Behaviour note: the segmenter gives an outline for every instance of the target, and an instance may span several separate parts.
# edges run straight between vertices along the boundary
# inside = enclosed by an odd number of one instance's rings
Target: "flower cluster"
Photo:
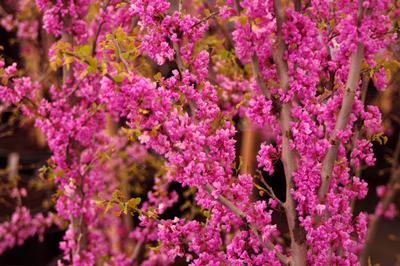
[[[16,245],[22,245],[26,239],[33,236],[38,235],[39,239],[43,241],[43,235],[46,229],[53,224],[53,220],[52,216],[44,217],[41,212],[32,216],[29,210],[25,207],[17,207],[11,216],[10,220],[1,224],[0,225],[0,253],[2,253],[7,249],[14,247]]]

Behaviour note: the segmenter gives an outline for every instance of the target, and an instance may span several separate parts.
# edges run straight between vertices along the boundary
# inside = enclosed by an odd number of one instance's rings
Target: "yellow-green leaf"
[[[126,205],[130,208],[132,209],[136,209],[137,207],[141,202],[141,198],[139,197],[135,198],[132,198],[128,200]]]
[[[122,75],[117,75],[113,77],[115,82],[120,83],[124,80],[124,76]]]
[[[91,46],[89,45],[82,45],[77,48],[76,52],[79,57],[89,57],[91,54]]]

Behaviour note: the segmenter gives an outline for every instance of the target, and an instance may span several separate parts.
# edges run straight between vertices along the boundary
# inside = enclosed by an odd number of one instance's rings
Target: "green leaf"
[[[128,204],[124,204],[123,209],[124,210],[122,210],[124,214],[127,214],[128,212]]]
[[[115,82],[120,83],[124,80],[124,76],[119,74],[120,75],[117,75],[113,77]]]
[[[39,169],[39,174],[44,177],[46,174],[50,169],[51,168],[46,165],[44,165],[40,168]]]
[[[206,218],[209,218],[211,214],[211,211],[209,210],[205,210],[204,209],[203,214]]]
[[[91,46],[89,45],[84,45],[82,46],[78,46],[77,51],[76,49],[76,54],[80,57],[89,57],[91,54]]]
[[[88,67],[87,69],[90,74],[95,72],[97,70],[98,66],[97,60],[95,58],[91,57],[90,57],[87,59],[88,63]]]
[[[121,202],[122,195],[121,191],[117,190],[115,190],[112,194],[112,199],[118,202]]]
[[[129,53],[127,52],[122,52],[121,55],[125,60],[128,60],[129,58]]]
[[[238,21],[243,25],[244,25],[248,22],[248,18],[245,16],[234,16],[229,20],[234,21]]]
[[[148,248],[153,251],[157,253],[159,253],[161,248],[161,242],[159,241],[156,246],[150,246],[149,244]]]
[[[268,192],[266,189],[255,183],[252,184],[258,189],[264,192],[265,192],[269,193]]]
[[[64,56],[64,63],[67,67],[68,69],[70,65],[70,64],[74,62],[74,58],[73,56],[65,55]]]
[[[141,202],[141,198],[139,197],[135,198],[132,198],[128,200],[126,205],[130,207],[128,208],[134,209],[138,208],[137,207]]]
[[[101,73],[102,75],[106,75],[108,71],[107,68],[107,64],[104,62],[102,62],[101,65]]]
[[[120,26],[116,31],[115,33],[115,37],[117,40],[117,41],[121,43],[126,37],[126,34]]]
[[[162,77],[162,74],[159,72],[153,76],[154,80],[156,81],[160,81]]]
[[[388,137],[384,135],[384,133],[382,132],[380,133],[378,133],[371,136],[369,140],[371,141],[375,141],[379,143],[381,145],[386,145],[387,141],[388,141]]]

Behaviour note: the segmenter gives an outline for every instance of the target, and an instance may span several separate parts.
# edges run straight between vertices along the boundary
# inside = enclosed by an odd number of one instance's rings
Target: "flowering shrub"
[[[64,255],[58,265],[169,265],[182,258],[190,265],[358,265],[367,237],[368,216],[365,212],[353,216],[352,201],[366,197],[368,185],[353,169],[375,164],[372,141],[381,141],[385,138],[379,108],[363,103],[370,79],[380,91],[386,87],[389,68],[385,67],[398,40],[392,23],[400,15],[395,5],[388,0],[354,1],[292,1],[271,0],[215,1],[184,1],[172,3],[166,0],[74,0],[36,0],[36,7],[28,0],[15,3],[15,11],[32,10],[25,16],[6,15],[0,23],[8,31],[16,30],[19,39],[37,39],[38,20],[53,42],[48,49],[49,71],[55,77],[49,81],[25,77],[14,62],[11,66],[0,60],[1,85],[0,90],[2,104],[6,107],[17,106],[44,134],[52,154],[46,165],[41,168],[42,175],[52,180],[57,189],[54,213],[32,215],[26,207],[18,205],[10,220],[0,226],[0,253],[53,224],[68,224],[60,246]],[[255,174],[237,171],[237,120],[246,118],[253,127],[268,131],[269,139],[259,148],[257,159],[259,169],[274,175],[279,160],[283,163],[287,194],[283,200],[276,197],[274,191],[262,177],[262,185],[257,183]],[[379,205],[374,217],[395,217],[396,209],[390,200]],[[285,212],[288,232],[271,218],[276,211]],[[180,198],[185,198],[180,217],[168,217],[168,210],[182,204]],[[254,188],[269,195],[269,199],[252,196]],[[388,189],[380,188],[380,197],[393,192],[394,184]],[[179,183],[184,192],[179,193],[170,187]],[[129,176],[133,176],[134,194],[130,191]],[[130,214],[138,218],[133,225],[129,218]],[[18,230],[17,236],[8,234],[8,230]],[[150,188],[146,179],[152,179]]]

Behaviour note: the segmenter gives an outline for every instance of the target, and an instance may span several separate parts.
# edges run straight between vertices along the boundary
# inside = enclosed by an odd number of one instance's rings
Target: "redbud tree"
[[[66,230],[59,246],[63,253],[58,265],[169,265],[180,261],[190,265],[366,265],[368,250],[379,219],[397,215],[392,201],[399,187],[398,161],[400,144],[395,151],[392,175],[389,184],[377,190],[381,200],[374,214],[354,213],[353,202],[366,196],[369,185],[360,177],[361,169],[376,163],[372,142],[384,143],[386,138],[379,108],[364,101],[369,87],[383,92],[391,78],[391,65],[398,44],[397,34],[400,11],[397,0],[341,0],[331,1],[309,0],[188,0],[182,1],[146,0],[20,0],[7,2],[1,10],[3,28],[15,34],[26,60],[20,64],[0,60],[0,91],[2,111],[12,109],[42,132],[52,155],[37,173],[54,188],[53,206],[35,213],[22,204],[28,190],[18,185],[18,154],[9,155],[9,196],[17,203],[9,219],[0,225],[0,253],[22,243],[29,237],[42,234],[52,225]],[[250,168],[238,147],[239,128],[262,131],[264,141],[255,149],[258,173]],[[281,178],[285,184],[285,198],[277,197],[270,185],[270,178]],[[272,176],[282,162],[284,174]],[[285,222],[274,221],[276,213],[284,216]]]

